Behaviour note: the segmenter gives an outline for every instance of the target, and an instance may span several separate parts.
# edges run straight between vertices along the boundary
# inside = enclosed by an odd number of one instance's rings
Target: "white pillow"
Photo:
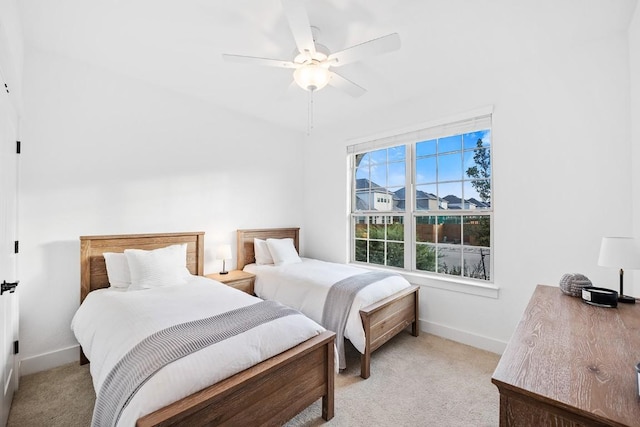
[[[139,290],[159,287],[179,285],[185,284],[190,273],[186,266],[186,254],[187,244],[182,244],[178,245],[173,245],[149,251],[137,249],[126,249],[124,253],[127,259],[131,276],[131,283],[129,290]]]
[[[267,244],[275,265],[279,265],[302,262],[302,261],[297,252],[292,238],[286,238],[284,239],[267,239]]]
[[[111,287],[118,288],[128,288],[131,284],[131,276],[126,257],[124,253],[113,253],[107,252],[103,254],[105,261],[108,279]]]
[[[261,265],[266,265],[275,263],[272,256],[266,241],[258,238],[254,238],[254,252],[256,264]]]

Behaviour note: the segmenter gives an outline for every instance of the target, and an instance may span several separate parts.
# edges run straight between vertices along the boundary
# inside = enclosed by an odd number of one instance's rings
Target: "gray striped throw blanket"
[[[322,321],[322,325],[327,329],[336,333],[336,343],[339,360],[339,369],[346,369],[346,364],[344,344],[344,332],[346,325],[349,312],[356,294],[362,289],[369,285],[388,277],[397,275],[396,273],[384,272],[367,272],[348,277],[333,284],[329,291],[323,308]]]
[[[201,349],[247,331],[257,326],[282,317],[300,313],[295,310],[273,301],[263,301],[203,319],[182,323],[159,331],[144,339],[129,351],[114,367],[107,376],[98,393],[93,414],[92,427],[115,426],[121,414],[139,389],[158,371],[166,365]]]

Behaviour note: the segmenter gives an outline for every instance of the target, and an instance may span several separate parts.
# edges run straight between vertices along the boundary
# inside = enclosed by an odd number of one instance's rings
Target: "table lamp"
[[[640,269],[640,247],[638,243],[634,238],[626,237],[603,237],[602,239],[598,262],[599,266],[620,268],[619,273],[619,291],[618,302],[627,303],[635,303],[635,298],[624,295],[623,283],[624,273],[624,269]]]
[[[232,258],[231,250],[231,246],[228,244],[223,244],[218,247],[217,255],[216,258],[222,260],[223,266],[222,271],[219,272],[219,274],[228,274],[228,271],[226,271],[225,261]]]

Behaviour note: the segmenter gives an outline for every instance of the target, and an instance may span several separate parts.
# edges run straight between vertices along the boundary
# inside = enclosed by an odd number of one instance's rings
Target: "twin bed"
[[[256,265],[255,239],[263,240],[274,239],[292,239],[296,252],[299,252],[299,228],[272,228],[270,229],[246,229],[237,231],[237,268],[256,274],[255,289],[256,295],[265,299],[273,299],[299,310],[316,322],[321,323],[324,302],[329,288],[336,282],[369,271],[357,267],[302,258],[300,262],[279,266],[273,265]],[[344,336],[349,339],[361,354],[361,377],[367,379],[370,375],[371,353],[410,325],[412,335],[419,336],[419,287],[411,284],[398,274],[394,274],[366,287],[356,294],[348,316]],[[341,340],[339,335],[337,339],[338,347]]]
[[[204,232],[97,236],[81,236],[81,305],[72,322],[72,328],[81,346],[81,363],[91,362],[91,372],[97,396],[93,425],[147,426],[184,425],[281,425],[318,399],[322,399],[322,418],[329,421],[334,415],[334,378],[338,367],[336,363],[336,334],[319,325],[317,310],[306,303],[285,298],[277,303],[269,292],[269,276],[260,272],[260,268],[272,272],[280,269],[255,265],[254,239],[292,239],[298,251],[299,228],[238,230],[238,268],[256,273],[256,294],[264,300],[203,277],[204,259]],[[413,336],[418,336],[418,287],[411,285],[398,275],[390,275],[368,286],[373,292],[357,292],[343,333],[361,353],[361,377],[369,378],[371,353],[410,325]],[[105,258],[116,256],[129,261],[130,277],[139,276],[141,272],[162,283],[161,273],[144,264],[140,268],[136,257],[163,252],[168,248],[181,248],[180,259],[187,259],[181,268],[185,270],[183,285],[155,286],[153,281],[138,289],[113,287],[113,269],[108,276]],[[296,268],[304,272],[307,268],[333,280],[346,278],[365,270],[347,266],[304,259]],[[299,272],[297,276],[274,276],[276,281],[300,288],[306,286]],[[170,334],[184,335],[191,340],[169,348],[178,337]],[[311,284],[310,293],[327,293]],[[157,359],[168,359],[167,365],[156,364]],[[183,350],[197,346],[196,352]],[[122,396],[113,393],[121,389]],[[338,332],[339,341],[345,341]]]
[[[162,368],[141,385],[114,423],[99,423],[94,410],[94,425],[132,425],[143,426],[188,425],[281,425],[318,399],[322,398],[322,416],[326,421],[334,416],[335,336],[299,314],[294,313],[256,327],[253,335],[245,332],[182,358]],[[97,392],[107,383],[113,384],[112,368],[118,360],[130,354],[129,348],[138,340],[137,326],[148,332],[158,331],[175,320],[184,324],[198,314],[190,307],[195,303],[203,310],[210,305],[213,309],[210,316],[227,315],[221,308],[230,304],[240,310],[258,305],[261,300],[203,277],[204,253],[204,232],[189,233],[149,234],[81,237],[81,306],[73,320],[73,327],[81,345],[81,361],[91,360],[91,372]],[[140,249],[149,251],[173,245],[186,245],[186,266],[192,276],[184,286],[174,286],[130,292],[126,290],[110,288],[103,253],[121,253],[127,249]],[[108,309],[112,303],[122,302],[134,310],[133,318],[125,318],[120,304],[113,310]],[[213,364],[214,359],[222,359],[224,375],[219,372],[220,366],[213,371],[206,365]],[[295,325],[310,322],[311,331]],[[221,347],[225,342],[234,340],[235,347]],[[201,390],[191,390],[194,382],[203,385]],[[291,344],[293,335],[299,336],[301,343]],[[183,301],[189,301],[190,309],[184,311]],[[157,319],[161,324],[149,323],[150,318]],[[162,305],[161,300],[172,301],[167,305]]]

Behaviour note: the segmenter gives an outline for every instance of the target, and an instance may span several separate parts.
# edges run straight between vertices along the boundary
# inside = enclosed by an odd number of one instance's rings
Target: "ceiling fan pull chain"
[[[313,90],[309,90],[308,116],[307,136],[309,136],[313,127]]]

